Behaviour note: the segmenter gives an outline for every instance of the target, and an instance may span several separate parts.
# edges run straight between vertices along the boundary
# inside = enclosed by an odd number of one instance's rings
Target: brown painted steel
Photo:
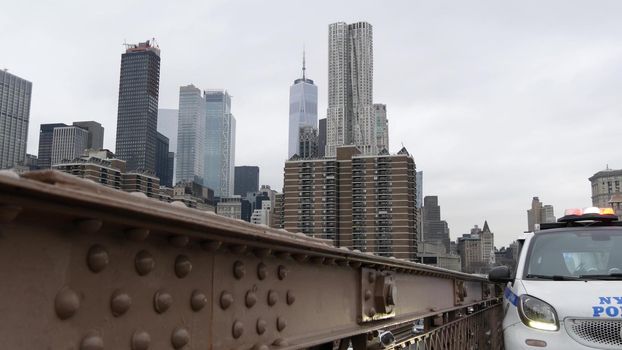
[[[378,330],[409,326],[413,320],[443,315],[470,306],[489,305],[499,302],[493,287],[483,278],[390,258],[385,258],[334,247],[322,240],[225,218],[192,209],[106,188],[95,183],[52,171],[26,173],[24,178],[0,171],[0,337],[3,348],[24,349],[300,349],[352,337],[361,349],[361,336]]]

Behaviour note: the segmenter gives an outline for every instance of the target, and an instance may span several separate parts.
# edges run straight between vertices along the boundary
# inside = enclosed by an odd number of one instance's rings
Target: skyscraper
[[[317,128],[310,126],[302,126],[299,131],[299,144],[297,153],[300,157],[305,159],[316,158],[318,157],[318,137]]]
[[[179,108],[177,130],[177,150],[176,181],[194,181],[203,184],[205,167],[204,166],[205,159],[206,105],[205,100],[201,93],[201,90],[193,85],[180,86],[179,99]]]
[[[67,127],[67,125],[63,123],[55,123],[53,124],[41,124],[40,127],[39,143],[38,150],[38,166],[42,169],[47,169],[51,167],[53,135],[54,129],[57,127]]]
[[[257,192],[259,189],[259,166],[235,166],[235,177],[234,194],[244,197],[250,192]]]
[[[166,136],[169,140],[169,152],[174,157],[168,161],[173,162],[168,166],[172,167],[170,171],[172,175],[172,183],[175,184],[175,155],[177,150],[178,124],[178,109],[163,109],[159,108],[158,111],[158,120],[157,131]]]
[[[118,113],[116,143],[116,153],[117,157],[127,162],[127,171],[135,170],[155,172],[156,164],[156,142],[159,88],[160,64],[160,48],[149,41],[133,45],[127,45],[126,52],[122,55],[118,107]]]
[[[159,183],[163,186],[172,187],[173,177],[172,171],[169,174],[169,139],[164,135],[158,132],[156,140],[156,164],[155,175],[160,179]]]
[[[441,209],[438,203],[438,196],[425,196],[424,198],[423,211],[423,240],[427,242],[440,242],[445,246],[446,252],[449,252],[450,241],[449,230],[447,222],[441,219]]]
[[[66,161],[71,161],[82,156],[87,148],[89,132],[88,131],[77,126],[68,126],[64,127],[57,127],[53,129],[53,135],[51,151],[51,164],[54,165]]]
[[[371,156],[362,155],[355,146],[338,147],[337,157],[311,160],[293,158],[285,163],[283,209],[283,228],[293,232],[301,232],[314,237],[332,240],[336,246],[353,248],[380,255],[412,260],[416,258],[418,229],[416,203],[416,166],[413,158],[404,147],[395,155],[388,154]]]
[[[329,25],[329,84],[328,95],[326,157],[334,157],[338,146],[354,144],[365,154],[377,154],[376,125],[373,107],[373,50],[372,27],[369,23],[361,22],[350,24],[340,22]]]
[[[299,143],[300,135],[300,128],[307,127],[317,128],[317,116],[318,94],[317,86],[315,86],[313,80],[306,78],[306,70],[304,52],[303,54],[302,78],[296,79],[290,88],[289,111],[289,132],[288,159],[295,154],[300,155]]]
[[[326,118],[323,118],[319,120],[318,141],[318,156],[320,157],[324,157],[325,155],[326,141]]]
[[[231,97],[226,90],[205,90],[206,112],[206,137],[205,168],[205,185],[214,190],[214,195],[218,197],[228,197],[232,195],[234,190],[235,139],[236,121],[234,117],[231,113]]]
[[[81,128],[88,131],[88,136],[87,149],[99,150],[103,149],[104,129],[100,123],[93,121],[82,121],[78,122],[74,122],[73,125]]]
[[[5,70],[0,70],[0,169],[10,168],[18,164],[23,165],[26,158],[26,149],[31,101],[32,83],[28,81],[9,73]]]
[[[377,150],[381,151],[384,149],[388,151],[389,149],[388,123],[385,104],[374,104],[375,125],[376,127],[376,138]]]
[[[557,220],[554,214],[554,209],[552,205],[544,205],[540,201],[538,197],[533,197],[532,200],[531,209],[527,209],[528,223],[528,231],[533,232],[536,226],[542,223],[553,223]]]

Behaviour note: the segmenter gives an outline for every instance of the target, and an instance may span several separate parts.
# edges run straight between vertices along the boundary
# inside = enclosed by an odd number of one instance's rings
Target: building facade
[[[289,103],[289,128],[288,159],[297,153],[299,156],[301,151],[299,147],[300,134],[301,128],[308,127],[317,128],[318,118],[317,119],[318,96],[318,89],[314,84],[313,80],[306,78],[306,70],[304,56],[303,54],[303,59],[302,78],[296,79],[290,88]]]
[[[369,23],[361,22],[350,24],[340,22],[329,25],[329,77],[328,95],[326,156],[335,157],[337,146],[350,145],[356,145],[363,154],[369,154],[373,155],[377,153],[376,138],[376,125],[373,104],[373,34],[372,27]]]
[[[611,201],[613,196],[618,195],[622,195],[622,170],[612,170],[607,167],[605,170],[598,172],[588,179],[591,183],[592,195],[592,205],[600,208],[611,207]]]
[[[272,203],[270,200],[263,200],[261,203],[261,208],[255,209],[252,214],[250,222],[254,224],[270,226],[271,225]]]
[[[325,156],[326,144],[326,118],[323,118],[319,120],[318,134],[318,157],[323,157]]]
[[[89,132],[86,130],[76,126],[69,126],[65,127],[57,127],[53,129],[53,136],[51,154],[51,164],[54,165],[63,162],[70,161],[83,155],[87,149]]]
[[[81,121],[77,122],[74,122],[73,125],[81,128],[87,131],[88,133],[87,149],[99,150],[105,148],[103,147],[104,133],[104,129],[100,123],[93,121]]]
[[[221,197],[217,204],[216,211],[217,214],[223,216],[236,219],[241,219],[242,206],[241,201],[241,196],[235,196],[229,197]]]
[[[259,166],[236,166],[234,169],[234,195],[246,196],[250,192],[257,192],[259,189]]]
[[[177,127],[177,152],[176,181],[193,181],[204,182],[206,139],[205,141],[206,125],[206,104],[200,89],[192,85],[180,87],[179,98],[179,115]]]
[[[318,136],[316,128],[311,126],[304,126],[299,129],[298,155],[303,159],[318,158]]]
[[[379,152],[383,150],[383,149],[389,151],[389,145],[388,122],[386,108],[386,104],[374,104],[373,106],[374,110],[376,131],[375,130],[376,138],[376,147]]]
[[[160,180],[160,186],[173,187],[173,174],[170,170],[169,159],[169,139],[164,135],[158,132],[157,131],[156,146],[156,167],[155,174]]]
[[[38,164],[41,169],[49,169],[52,164],[52,146],[54,129],[57,127],[67,127],[68,125],[61,123],[55,123],[51,124],[41,124],[40,129],[38,151]]]
[[[149,171],[155,173],[156,163],[156,147],[160,68],[160,49],[149,41],[133,45],[127,45],[126,53],[122,54],[118,106],[118,113],[116,139],[116,153],[117,157],[126,161],[128,170]]]
[[[206,111],[206,142],[205,161],[204,165],[205,169],[205,177],[204,181],[207,187],[214,189],[215,196],[220,197],[232,196],[234,189],[235,140],[236,130],[236,121],[231,111],[231,97],[226,90],[209,90],[205,91]]]
[[[15,75],[7,72],[7,70],[0,70],[0,169],[10,168],[19,165],[24,165],[26,157],[26,152],[30,111],[32,88],[32,83]]]
[[[414,158],[404,148],[394,155],[379,155],[371,156],[363,155],[354,145],[337,148],[337,156],[333,158],[307,160],[294,157],[285,163],[283,211],[283,226],[288,231],[305,233],[310,236],[332,240],[337,246],[357,249],[381,255],[414,260],[417,252],[417,219],[415,203],[415,167]]]
[[[447,222],[441,219],[441,208],[438,203],[438,196],[424,196],[422,212],[423,214],[423,241],[428,242],[441,242],[445,247],[447,252],[449,252],[450,240],[450,234]]]
[[[554,209],[552,205],[544,205],[540,202],[539,197],[533,197],[532,200],[531,208],[527,210],[528,228],[528,232],[535,232],[536,226],[542,223],[552,223],[556,222],[556,218],[554,213]]]

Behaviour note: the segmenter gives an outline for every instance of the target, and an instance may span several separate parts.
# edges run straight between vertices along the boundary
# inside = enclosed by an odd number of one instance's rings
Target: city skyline
[[[524,207],[537,194],[556,207],[558,216],[565,207],[590,206],[590,186],[588,178],[608,164],[613,168],[622,168],[622,161],[613,148],[614,126],[618,126],[620,74],[619,24],[607,14],[619,13],[620,4],[605,2],[598,7],[581,6],[579,2],[563,2],[545,4],[523,3],[521,7],[496,5],[472,7],[401,3],[379,15],[371,2],[352,10],[343,5],[312,11],[306,19],[295,18],[300,32],[292,33],[290,19],[247,37],[239,36],[258,22],[253,20],[237,29],[227,23],[228,16],[206,24],[192,23],[172,28],[153,19],[143,19],[110,31],[93,33],[93,41],[60,25],[52,25],[28,4],[11,4],[0,18],[7,27],[0,36],[2,42],[19,49],[5,54],[3,64],[12,73],[34,83],[27,153],[36,154],[39,123],[96,120],[109,130],[115,129],[120,54],[123,37],[132,43],[155,35],[164,49],[160,108],[177,108],[178,87],[193,82],[201,86],[225,86],[235,94],[238,128],[236,165],[257,164],[263,169],[261,182],[280,190],[283,164],[286,156],[287,85],[299,70],[299,49],[302,39],[313,54],[309,67],[319,89],[319,111],[325,110],[327,89],[327,26],[336,20],[367,21],[374,26],[375,99],[390,107],[390,147],[393,152],[403,143],[413,153],[418,168],[426,173],[423,195],[438,195],[453,238],[466,232],[475,223],[488,219],[501,246],[506,244],[524,230]],[[106,13],[56,21],[92,25],[120,16],[118,23],[131,16],[114,9]],[[41,29],[37,21],[51,26],[45,33],[56,38],[38,41],[32,46],[28,29],[17,29],[19,20]],[[231,55],[215,55],[213,48],[202,52],[189,42],[201,39],[222,50],[231,48]],[[165,7],[154,14],[160,21],[170,15],[173,23],[185,13]],[[270,140],[255,148],[250,140],[261,130],[270,130]],[[103,146],[113,149],[114,132],[108,132]],[[192,11],[212,19],[211,9],[199,8]],[[587,118],[600,120],[594,125],[577,129]],[[234,5],[218,4],[223,13],[233,13]],[[183,35],[191,26],[198,26],[197,35]],[[16,12],[32,13],[32,19],[9,14]],[[228,30],[237,37],[234,45],[231,36],[217,37]],[[98,57],[84,56],[82,52],[98,51]],[[252,63],[240,54],[254,52]],[[293,11],[295,6],[284,3],[282,11]],[[533,24],[528,29],[520,25],[526,18]],[[85,49],[68,50],[78,41]],[[36,52],[47,51],[45,63]],[[226,69],[201,70],[204,65]],[[411,46],[410,51],[404,49],[404,39]],[[598,25],[589,19],[598,16]],[[411,12],[413,16],[396,15]],[[89,61],[88,67],[78,63]],[[585,140],[584,147],[576,140]]]

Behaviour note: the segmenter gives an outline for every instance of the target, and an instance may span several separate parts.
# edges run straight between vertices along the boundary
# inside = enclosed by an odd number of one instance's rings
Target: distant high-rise
[[[61,123],[55,123],[53,124],[41,124],[40,127],[39,141],[38,152],[38,166],[42,169],[47,169],[51,167],[53,134],[54,129],[57,127],[67,127],[68,125]]]
[[[317,128],[310,126],[302,126],[299,131],[299,144],[297,153],[300,158],[309,159],[318,157],[318,137]]]
[[[173,177],[172,171],[169,174],[169,139],[158,131],[156,141],[156,164],[155,175],[160,179],[159,183],[163,186],[172,187]]]
[[[26,80],[9,73],[5,70],[0,70],[0,169],[9,168],[19,165],[24,165],[26,157],[26,150],[28,131],[31,100],[32,83]]]
[[[236,129],[236,121],[234,117],[231,113],[231,97],[226,90],[209,90],[205,92],[206,110],[206,134],[205,171],[205,178],[204,182],[206,186],[214,190],[214,195],[218,197],[228,197],[232,195],[234,190],[235,139]]]
[[[88,136],[87,149],[99,150],[104,148],[103,145],[104,133],[104,129],[100,123],[93,121],[79,121],[72,124],[81,128],[88,131]]]
[[[423,240],[427,242],[435,241],[440,242],[445,246],[447,252],[449,252],[450,240],[449,230],[447,222],[441,219],[441,209],[438,203],[438,196],[425,196],[423,206]]]
[[[259,189],[259,167],[255,166],[235,166],[234,195],[246,196],[250,192],[257,192]]]
[[[203,184],[205,168],[204,164],[205,160],[205,152],[206,148],[205,144],[206,122],[206,103],[200,89],[192,85],[180,86],[179,101],[179,110],[178,123],[176,127],[177,133],[177,150],[176,181],[195,181]]]
[[[302,78],[296,79],[290,88],[289,107],[289,134],[288,157],[289,158],[296,154],[300,155],[299,143],[300,137],[300,128],[307,127],[317,128],[317,122],[318,91],[312,80],[306,78],[306,70],[304,54],[303,54]]]
[[[622,169],[615,170],[608,167],[605,170],[599,171],[589,178],[592,190],[592,205],[596,207],[612,207],[612,198],[616,204],[619,196],[622,195]]]
[[[51,151],[51,165],[59,164],[62,162],[69,162],[82,156],[87,148],[89,132],[88,131],[77,126],[68,126],[64,127],[57,127],[53,129],[53,135]]]
[[[373,104],[374,110],[376,130],[376,138],[377,150],[381,151],[384,149],[388,151],[389,149],[388,121],[387,117],[386,108],[386,104]]]
[[[178,124],[178,109],[158,109],[158,120],[157,131],[169,138],[169,151],[174,155],[177,150]],[[175,177],[175,158],[173,157],[171,166],[172,166],[171,172],[173,175],[173,184],[177,183],[176,182]]]
[[[320,157],[324,157],[325,155],[326,141],[326,118],[323,118],[319,120],[318,141],[318,156]]]
[[[365,154],[377,154],[375,113],[373,107],[373,48],[372,27],[369,23],[361,22],[350,24],[340,22],[329,25],[329,71],[327,125],[326,156],[334,158],[337,146],[354,144]]]
[[[414,159],[405,148],[394,155],[380,155],[370,156],[362,155],[355,146],[338,147],[337,157],[318,159],[290,159],[285,164],[282,224],[285,229],[294,232],[301,232],[314,237],[332,240],[336,246],[352,248],[380,255],[412,260],[416,259],[418,227],[416,203],[416,169]]]
[[[122,56],[119,91],[116,148],[115,152],[117,157],[127,162],[127,171],[137,170],[155,172],[156,164],[156,147],[160,65],[160,49],[149,41],[133,45],[127,45],[126,51]]]
[[[556,221],[556,218],[554,214],[554,209],[552,205],[544,205],[540,201],[538,197],[533,197],[532,200],[531,209],[527,209],[528,223],[528,231],[533,232],[536,226],[542,223],[552,223]]]
[[[416,174],[416,195],[417,193],[416,200],[416,206],[418,209],[422,208],[423,190],[423,171],[417,171]]]

